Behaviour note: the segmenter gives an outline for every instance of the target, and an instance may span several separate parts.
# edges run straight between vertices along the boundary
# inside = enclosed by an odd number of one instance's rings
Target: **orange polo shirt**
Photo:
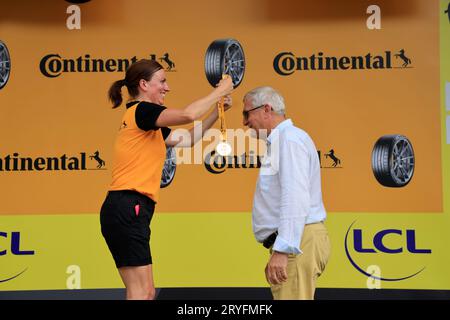
[[[157,203],[158,201],[162,171],[166,156],[166,148],[164,140],[170,133],[170,129],[156,127],[156,121],[162,111],[167,108],[156,104],[136,101],[127,104],[127,109],[121,121],[121,124],[114,148],[112,176],[112,181],[109,190],[113,191],[122,190],[133,190],[138,192],[147,196]]]

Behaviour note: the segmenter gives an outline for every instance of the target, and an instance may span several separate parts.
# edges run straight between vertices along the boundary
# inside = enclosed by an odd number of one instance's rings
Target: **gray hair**
[[[271,87],[267,86],[262,87],[258,87],[250,91],[244,96],[243,100],[250,100],[253,106],[255,107],[266,104],[270,105],[275,113],[279,115],[285,115],[285,109],[284,98],[276,90]]]

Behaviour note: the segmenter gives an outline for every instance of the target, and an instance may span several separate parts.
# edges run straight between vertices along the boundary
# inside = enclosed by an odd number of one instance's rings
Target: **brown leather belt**
[[[275,232],[268,236],[262,243],[265,248],[270,249],[273,245],[276,240],[278,233],[276,230]],[[306,226],[316,224],[323,223],[323,221],[321,221],[317,222],[304,225]]]

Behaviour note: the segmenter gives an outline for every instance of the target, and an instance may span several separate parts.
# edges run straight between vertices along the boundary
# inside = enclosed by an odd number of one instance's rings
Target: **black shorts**
[[[150,249],[150,222],[154,213],[155,203],[152,199],[135,191],[127,190],[121,191],[109,191],[101,209],[100,217],[101,231],[104,238],[114,259],[117,268],[128,266],[142,266],[152,264],[152,259]]]

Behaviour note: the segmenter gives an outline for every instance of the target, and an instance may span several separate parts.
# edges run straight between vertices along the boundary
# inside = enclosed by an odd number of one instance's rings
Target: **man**
[[[325,225],[326,212],[322,201],[320,167],[317,151],[312,140],[306,132],[294,126],[290,119],[286,119],[284,100],[282,96],[271,87],[259,87],[244,95],[243,124],[254,130],[258,138],[267,140],[267,152],[262,163],[255,191],[252,214],[253,231],[257,240],[270,250],[271,255],[265,270],[267,280],[270,284],[274,300],[289,299],[314,299],[316,281],[325,269],[330,253],[330,243]]]

